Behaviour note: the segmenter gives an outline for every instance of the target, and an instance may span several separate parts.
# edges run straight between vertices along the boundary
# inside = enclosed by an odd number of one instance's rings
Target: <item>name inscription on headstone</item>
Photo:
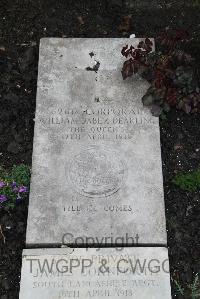
[[[142,113],[139,109],[135,109],[130,107],[130,109],[112,107],[108,108],[109,107],[103,108],[102,107],[97,109],[90,109],[86,108],[80,109],[73,108],[75,109],[58,108],[51,112],[51,115],[40,117],[40,121],[43,125],[47,127],[51,127],[55,126],[64,128],[65,133],[61,135],[62,140],[70,141],[77,140],[81,140],[84,138],[88,138],[88,140],[124,140],[133,138],[134,134],[134,126],[139,125],[157,125],[157,120],[149,116],[145,113]],[[128,131],[127,126],[129,126]]]

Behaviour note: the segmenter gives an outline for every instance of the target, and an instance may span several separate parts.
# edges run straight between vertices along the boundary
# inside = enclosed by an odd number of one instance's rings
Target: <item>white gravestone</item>
[[[84,242],[99,244],[115,244],[115,241],[123,243],[129,237],[135,238],[135,243],[144,244],[166,244],[166,234],[162,171],[160,144],[159,119],[152,116],[148,108],[143,107],[141,100],[148,87],[148,83],[136,75],[123,82],[121,72],[124,59],[121,54],[122,47],[127,44],[137,46],[139,39],[68,39],[49,38],[41,40],[40,49],[37,100],[35,123],[34,143],[31,187],[27,233],[27,244],[62,244],[64,235],[68,234],[68,243]]]

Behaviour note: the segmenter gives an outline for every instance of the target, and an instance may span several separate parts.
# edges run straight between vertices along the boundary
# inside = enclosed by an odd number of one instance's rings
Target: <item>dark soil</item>
[[[135,10],[129,11],[122,5],[122,1],[86,1],[18,0],[1,0],[0,5],[0,138],[0,164],[8,169],[14,164],[25,163],[31,165],[37,77],[38,50],[40,37],[125,37],[133,33],[140,37],[150,36],[154,37],[163,29],[168,26],[176,28],[187,28],[194,39],[188,49],[197,59],[198,64],[200,60],[200,8],[194,8],[169,9],[149,10]],[[192,193],[182,191],[170,182],[176,173],[197,169],[200,165],[200,128],[199,124],[200,116],[189,116],[184,113],[173,111],[168,114],[167,119],[161,121],[161,137],[165,195],[169,250],[171,270],[171,277],[179,282],[186,291],[184,296],[175,296],[175,285],[172,280],[173,298],[192,298],[188,287],[194,280],[195,274],[200,273],[200,240],[199,236],[200,218],[200,192]],[[0,211],[0,223],[5,239],[5,245],[1,233],[0,235],[0,299],[18,299],[22,250],[25,246],[25,235],[27,212],[27,202],[16,207],[10,214],[4,211]],[[121,25],[122,17],[132,14],[126,30]]]

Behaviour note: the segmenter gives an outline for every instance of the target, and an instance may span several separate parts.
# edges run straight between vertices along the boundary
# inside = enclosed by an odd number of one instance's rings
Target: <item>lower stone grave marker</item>
[[[122,47],[127,44],[137,46],[139,39],[72,39],[45,38],[41,40],[35,125],[31,188],[27,234],[27,242],[29,246],[37,244],[61,244],[65,235],[65,243],[111,244],[122,243],[127,246],[124,240],[139,244],[166,244],[166,233],[159,128],[159,120],[151,115],[150,111],[142,105],[141,99],[148,87],[147,83],[138,76],[122,81],[121,69],[124,59],[121,54]]]
[[[44,249],[24,250],[22,265],[22,277],[20,294],[19,299],[30,299],[34,298],[41,299],[53,299],[76,298],[85,299],[94,298],[127,299],[131,298],[140,299],[171,299],[168,256],[166,248],[145,247],[141,248],[124,248],[120,252],[113,248],[102,248],[98,250],[94,248],[85,249],[81,248],[72,250],[71,248],[65,249]]]

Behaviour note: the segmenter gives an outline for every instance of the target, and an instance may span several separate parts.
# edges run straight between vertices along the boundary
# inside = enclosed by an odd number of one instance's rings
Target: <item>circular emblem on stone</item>
[[[90,197],[99,197],[108,196],[118,191],[119,190],[124,177],[124,165],[120,159],[120,155],[114,152],[109,149],[96,147],[87,148],[81,151],[75,155],[68,166],[69,179],[75,190],[79,193],[85,196]]]

